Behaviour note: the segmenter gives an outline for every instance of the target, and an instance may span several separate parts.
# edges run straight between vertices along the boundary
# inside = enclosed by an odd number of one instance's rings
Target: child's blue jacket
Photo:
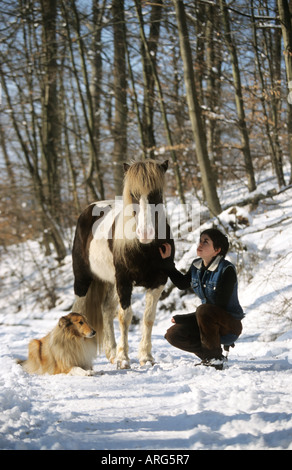
[[[201,299],[202,303],[207,303],[217,305],[216,298],[217,291],[220,287],[220,283],[222,276],[227,268],[231,267],[235,270],[234,264],[226,260],[221,256],[217,256],[208,268],[204,270],[202,268],[202,262],[201,258],[194,260],[191,266],[191,286],[197,296]],[[243,310],[238,299],[238,282],[236,281],[230,298],[226,307],[226,311],[236,318],[240,320],[244,317]]]

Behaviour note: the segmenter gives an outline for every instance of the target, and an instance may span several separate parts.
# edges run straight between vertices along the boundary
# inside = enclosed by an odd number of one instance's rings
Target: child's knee
[[[197,308],[196,313],[197,321],[200,322],[205,320],[213,315],[212,309],[209,304],[202,304]]]
[[[171,327],[166,331],[166,332],[164,336],[165,339],[171,344],[173,344],[174,340],[174,335],[175,337],[174,333],[175,325]]]

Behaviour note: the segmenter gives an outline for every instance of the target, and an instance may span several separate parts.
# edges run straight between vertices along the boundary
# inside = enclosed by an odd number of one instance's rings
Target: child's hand
[[[163,247],[159,247],[160,254],[163,259],[167,258],[171,256],[171,245],[167,243],[165,243],[161,246]]]

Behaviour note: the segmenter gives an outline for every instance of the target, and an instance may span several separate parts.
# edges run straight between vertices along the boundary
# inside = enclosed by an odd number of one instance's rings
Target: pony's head
[[[162,164],[150,159],[133,163],[132,165],[124,164],[124,171],[125,173],[124,180],[123,201],[125,210],[130,214],[135,216],[136,224],[136,236],[140,243],[145,244],[151,243],[155,239],[157,228],[155,225],[155,213],[159,210],[159,206],[163,201],[164,179],[165,173],[168,167],[168,162],[167,160]]]

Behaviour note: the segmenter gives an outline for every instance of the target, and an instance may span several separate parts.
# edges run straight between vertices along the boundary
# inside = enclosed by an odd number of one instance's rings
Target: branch
[[[261,193],[260,193],[242,200],[242,201],[238,202],[235,204],[230,204],[224,207],[224,210],[226,210],[230,207],[232,207],[235,205],[241,207],[242,207],[249,204],[258,204],[259,201],[269,198],[272,198],[292,188],[292,185],[289,185],[284,188],[283,188],[279,191],[274,190],[276,189],[270,190],[265,194]]]

